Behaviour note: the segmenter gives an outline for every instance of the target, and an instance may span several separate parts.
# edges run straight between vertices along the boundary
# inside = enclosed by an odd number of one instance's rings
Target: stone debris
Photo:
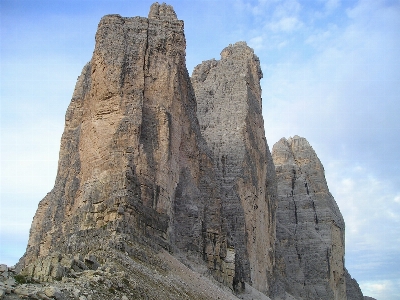
[[[32,223],[27,250],[14,269],[0,264],[0,299],[73,299],[77,300],[132,299],[270,299],[308,299],[361,300],[362,294],[357,283],[344,268],[344,220],[327,186],[322,165],[308,141],[297,136],[288,140],[283,139],[274,145],[272,157],[265,137],[260,82],[262,75],[259,59],[245,42],[239,42],[222,49],[220,60],[208,60],[197,66],[190,79],[186,66],[186,43],[183,23],[170,5],[154,3],[147,17],[124,18],[119,15],[106,15],[100,21],[96,34],[96,43],[92,58],[84,67],[78,79],[65,118],[65,128],[61,140],[58,170],[54,187],[40,202]]]

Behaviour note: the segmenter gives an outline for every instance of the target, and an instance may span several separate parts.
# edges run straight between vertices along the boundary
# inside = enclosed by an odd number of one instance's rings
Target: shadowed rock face
[[[221,53],[221,61],[212,60],[206,61],[196,67],[192,75],[192,81],[196,96],[197,104],[197,114],[200,124],[201,132],[213,154],[213,159],[217,169],[222,196],[223,231],[228,237],[228,247],[235,253],[235,275],[233,284],[236,289],[240,290],[246,281],[262,292],[267,292],[274,259],[275,205],[276,190],[275,173],[270,153],[266,142],[262,114],[260,81],[262,74],[258,57],[254,53],[244,42],[239,42],[224,49]]]
[[[196,103],[185,63],[185,40],[182,21],[178,20],[171,6],[153,4],[148,17],[124,18],[118,15],[109,15],[101,18],[96,35],[96,44],[92,59],[84,68],[78,80],[66,117],[65,129],[62,137],[58,170],[54,188],[40,203],[32,224],[26,253],[19,264],[21,268],[56,251],[63,253],[88,253],[98,248],[114,248],[129,252],[129,240],[142,240],[174,251],[182,250],[202,258],[210,233],[219,233],[221,229],[219,194],[212,163],[204,141],[201,136],[196,114]]]
[[[363,300],[365,299],[357,281],[353,278],[352,278],[347,270],[348,269],[345,269],[346,283],[346,291],[347,299],[350,300]],[[373,300],[375,299],[370,299]]]
[[[273,146],[272,155],[276,169],[278,186],[277,231],[276,255],[277,281],[273,293],[284,300],[287,292],[297,299],[357,299],[359,295],[350,281],[346,286],[349,276],[344,267],[344,233],[345,227],[343,218],[335,201],[329,191],[326,181],[323,167],[315,152],[306,139],[296,136],[287,140],[283,138]]]
[[[148,17],[124,18],[118,15],[109,15],[102,18],[98,26],[95,49],[91,61],[83,68],[65,117],[65,128],[61,141],[58,170],[54,187],[40,203],[32,223],[27,250],[15,269],[23,275],[41,281],[56,281],[66,290],[77,283],[86,289],[96,271],[120,288],[118,296],[132,288],[130,280],[140,285],[134,295],[147,295],[151,298],[183,299],[237,298],[221,290],[212,281],[198,276],[175,260],[176,256],[193,270],[212,275],[221,283],[240,293],[241,299],[268,299],[264,294],[270,293],[277,299],[360,299],[359,286],[344,268],[344,222],[336,203],[328,190],[322,165],[308,142],[302,138],[282,139],[274,147],[272,157],[266,143],[262,114],[260,81],[262,74],[257,56],[243,41],[229,46],[221,52],[221,60],[206,61],[196,67],[190,80],[185,63],[185,39],[182,21],[178,20],[172,6],[154,3]],[[104,293],[93,296],[95,300],[113,296],[114,292],[104,288],[101,281],[97,287]],[[199,286],[192,280],[197,277]]]

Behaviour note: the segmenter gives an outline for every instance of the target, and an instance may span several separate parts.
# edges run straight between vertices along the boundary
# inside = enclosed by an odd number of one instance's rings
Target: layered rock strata
[[[84,68],[79,78],[65,118],[65,128],[61,141],[58,171],[54,188],[40,203],[32,224],[27,249],[17,268],[25,268],[25,274],[37,278],[42,259],[50,256],[56,251],[64,255],[80,253],[84,256],[100,249],[116,249],[131,255],[133,242],[143,242],[176,252],[183,251],[202,258],[205,247],[214,243],[214,235],[221,233],[220,199],[211,157],[201,136],[196,114],[196,104],[185,62],[185,38],[183,30],[183,21],[178,20],[172,6],[152,4],[148,18],[124,18],[118,15],[107,15],[101,19],[96,35],[96,44],[92,59]],[[54,272],[58,267],[62,273],[65,268],[61,258],[51,267]],[[216,256],[225,258],[227,251],[225,245],[220,245]],[[57,276],[47,272],[48,280]]]
[[[358,299],[362,295],[361,291],[357,291],[344,266],[345,241],[344,236],[345,224],[339,209],[327,186],[323,167],[315,152],[306,139],[298,136],[287,139],[283,138],[273,146],[272,155],[276,170],[278,186],[278,205],[276,215],[277,220],[276,243],[276,282],[273,293],[277,299],[286,299],[288,293],[298,299]]]
[[[236,290],[242,290],[246,281],[260,291],[267,293],[274,262],[275,220],[275,205],[276,193],[275,170],[265,137],[263,117],[260,81],[262,74],[258,57],[254,53],[244,42],[239,42],[226,48],[221,53],[221,60],[211,60],[203,62],[194,69],[191,80],[195,91],[197,103],[197,115],[199,120],[201,132],[213,154],[213,160],[216,167],[221,190],[223,227],[223,232],[227,237],[227,248],[235,255],[234,264],[234,275],[233,285]],[[221,242],[221,238],[217,237],[217,245]]]
[[[344,269],[344,221],[327,186],[322,165],[308,142],[304,138],[283,139],[274,146],[273,159],[269,151],[264,132],[260,81],[262,74],[258,58],[243,41],[223,49],[220,60],[206,61],[196,67],[190,80],[185,64],[185,39],[182,21],[178,20],[172,6],[154,3],[148,17],[124,18],[118,15],[106,15],[99,23],[93,56],[79,77],[65,119],[65,128],[61,141],[58,171],[54,187],[40,203],[32,224],[27,250],[15,269],[24,283],[8,281],[0,291],[13,299],[12,291],[25,297],[70,298],[104,299],[112,297],[145,299],[237,299],[224,285],[236,291],[240,299],[268,299],[265,294],[272,295],[274,299],[361,299],[358,285]],[[193,271],[214,276],[222,285]],[[0,266],[2,279],[10,269]]]

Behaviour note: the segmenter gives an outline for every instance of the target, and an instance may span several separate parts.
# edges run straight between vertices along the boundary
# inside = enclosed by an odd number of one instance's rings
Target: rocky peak
[[[275,299],[361,299],[359,287],[344,268],[344,220],[326,184],[323,166],[308,141],[298,136],[288,139],[282,138],[273,148],[272,157],[265,137],[260,82],[262,75],[259,59],[245,42],[239,42],[222,49],[220,60],[208,60],[197,66],[190,79],[185,64],[186,42],[181,22],[170,5],[156,3],[151,6],[148,18],[107,15],[99,23],[93,55],[79,77],[65,117],[65,127],[61,142],[57,176],[54,187],[40,202],[32,223],[27,250],[15,269],[25,283],[19,286],[8,277],[15,270],[0,264],[0,299],[4,288],[24,297],[67,299],[141,298],[144,294],[150,299],[237,299],[232,290],[243,299],[269,299],[265,295],[270,294]]]
[[[32,224],[29,241],[26,252],[19,264],[27,276],[49,280],[69,269],[69,257],[74,253],[89,255],[104,251],[121,251],[131,256],[135,251],[133,245],[144,243],[153,247],[162,247],[174,252],[191,253],[192,257],[202,258],[205,245],[212,243],[207,232],[220,232],[221,221],[219,216],[220,204],[218,188],[215,184],[215,174],[209,152],[201,135],[196,115],[196,102],[185,63],[185,40],[182,21],[177,20],[171,6],[154,4],[151,9],[149,19],[140,17],[124,18],[118,15],[109,15],[101,18],[96,35],[96,43],[92,59],[84,68],[77,82],[74,94],[66,114],[65,128],[61,142],[58,172],[54,188],[40,203]],[[43,260],[57,252],[61,260],[52,260],[46,272],[42,271]],[[160,18],[170,18],[170,22],[159,22]]]
[[[254,54],[254,50],[248,46],[246,42],[242,41],[240,41],[232,45],[232,44],[222,50],[221,54],[221,60],[226,60],[230,59],[235,61],[236,64],[240,61],[244,61],[251,60],[254,62],[254,66],[257,70],[258,80],[262,79],[263,75],[261,70],[259,58]]]
[[[148,18],[151,19],[155,19],[166,20],[168,19],[177,20],[177,16],[172,6],[164,3],[160,4],[157,2],[151,5],[149,15],[148,13]]]
[[[322,165],[314,150],[306,139],[298,136],[287,139],[283,138],[274,145],[272,155],[276,169],[278,188],[278,204],[276,216],[277,223],[276,240],[276,262],[277,274],[275,278],[278,282],[273,286],[276,297],[283,297],[288,293],[297,299],[359,299],[362,294],[348,274],[344,266],[344,220],[334,199],[329,192]]]
[[[273,145],[272,156],[274,161],[275,167],[278,166],[285,164],[295,164],[294,156],[289,143],[287,139],[285,138],[281,138],[278,142]]]
[[[213,160],[217,170],[222,197],[222,204],[223,232],[228,238],[228,246],[235,255],[233,285],[236,290],[242,290],[247,282],[262,292],[267,292],[272,272],[275,233],[275,205],[276,189],[275,174],[271,156],[265,138],[264,126],[261,107],[261,92],[260,81],[262,74],[258,58],[245,42],[239,42],[225,48],[221,53],[221,59],[205,61],[194,69],[192,76],[192,82],[195,92],[197,103],[197,111],[201,132],[213,154]]]

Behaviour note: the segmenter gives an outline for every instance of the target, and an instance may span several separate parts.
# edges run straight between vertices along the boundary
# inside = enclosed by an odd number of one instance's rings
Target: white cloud
[[[337,9],[340,5],[340,0],[327,0],[325,4],[325,7],[327,11],[331,11]]]
[[[258,36],[253,38],[249,40],[249,46],[253,48],[254,50],[258,50],[262,49],[263,45],[263,38],[262,36]]]
[[[400,126],[397,113],[400,78],[400,63],[397,52],[400,46],[400,33],[393,28],[400,28],[400,9],[386,4],[382,1],[361,1],[346,12],[349,18],[342,22],[328,24],[324,27],[315,28],[304,19],[300,19],[304,25],[299,32],[304,34],[304,42],[308,49],[304,50],[298,41],[287,46],[285,58],[263,70],[263,105],[266,133],[270,147],[283,136],[288,137],[296,134],[306,137],[314,148],[325,167],[328,185],[344,217],[346,225],[346,263],[352,276],[360,282],[365,295],[373,296],[378,299],[395,300],[400,286],[395,280],[400,278],[399,270],[400,218],[400,197],[398,169],[390,167],[398,165],[399,157],[398,153]],[[291,38],[285,34],[284,39]]]
[[[285,17],[273,22],[267,23],[266,28],[267,28],[272,31],[277,32],[277,31],[290,32],[297,30],[298,30],[302,27],[302,23],[298,18],[294,17]]]
[[[400,296],[399,292],[397,288],[400,284],[400,279],[395,280],[387,280],[367,281],[363,281],[359,282],[361,288],[364,294],[375,298],[381,300],[385,300],[398,299]]]
[[[222,38],[215,43],[209,43],[209,33],[205,34],[206,40],[198,39],[194,53],[206,52],[204,60],[214,56],[208,51],[220,52],[222,48],[214,49],[228,35],[234,39],[247,39],[263,63],[263,103],[266,134],[270,147],[283,136],[303,135],[310,141],[325,166],[329,186],[345,218],[346,224],[346,263],[350,264],[351,275],[358,279],[365,294],[382,300],[390,294],[396,299],[400,282],[385,278],[389,276],[399,276],[394,269],[399,269],[399,219],[400,191],[395,182],[399,174],[389,174],[388,168],[399,163],[393,155],[398,146],[400,128],[397,115],[400,90],[400,63],[398,59],[400,18],[399,6],[388,1],[362,0],[351,3],[345,14],[343,8],[349,1],[320,0],[321,6],[307,6],[304,2],[289,0],[264,0],[252,1],[236,0],[233,7],[249,22],[228,25],[235,33],[219,31],[221,26],[214,26]],[[11,107],[15,115],[7,116],[7,132],[2,118],[2,166],[1,229],[12,233],[19,214],[27,214],[18,221],[19,226],[15,234],[27,231],[38,202],[51,188],[54,182],[62,125],[62,116],[55,121],[45,109],[55,102],[63,115],[72,92],[74,82],[93,49],[93,32],[80,41],[91,43],[77,69],[70,68],[78,62],[74,58],[84,51],[74,42],[68,45],[72,48],[58,57],[51,57],[49,48],[65,48],[54,42],[74,28],[62,26],[62,35],[51,35],[46,31],[39,36],[44,43],[49,36],[56,37],[44,47],[36,46],[36,50],[49,52],[40,54],[41,62],[32,56],[5,64],[5,55],[2,61],[2,112]],[[22,78],[32,80],[12,89],[7,102],[4,93],[6,85],[18,83]],[[37,43],[37,37],[20,25],[26,35],[21,41]],[[63,88],[67,96],[58,101],[52,96]],[[378,167],[374,170],[369,167],[375,160]],[[230,7],[220,15],[229,16]],[[385,280],[367,280],[374,276]],[[29,126],[21,123],[29,118]],[[185,18],[187,30],[190,20]],[[32,49],[31,44],[21,48]],[[26,100],[17,103],[16,98]],[[64,77],[68,72],[72,77]],[[8,204],[4,205],[6,195]]]
[[[346,244],[349,250],[367,250],[377,248],[390,249],[392,246],[390,241],[400,237],[400,233],[387,231],[382,235],[382,227],[378,225],[383,223],[387,226],[393,228],[400,226],[400,220],[399,215],[400,209],[400,205],[395,205],[389,200],[394,198],[397,192],[396,187],[385,181],[377,178],[369,171],[359,166],[353,167],[351,162],[347,162],[332,164],[325,164],[326,175],[329,187],[339,206],[345,219],[346,227]]]

